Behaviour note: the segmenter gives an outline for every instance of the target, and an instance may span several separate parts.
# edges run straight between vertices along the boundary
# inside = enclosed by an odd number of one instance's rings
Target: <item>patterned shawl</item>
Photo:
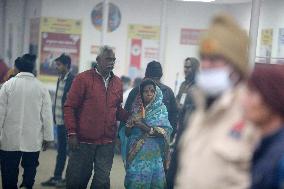
[[[131,111],[131,115],[136,117],[138,118],[142,118],[143,122],[145,123],[149,126],[153,127],[156,132],[158,132],[164,136],[165,142],[165,146],[169,144],[170,137],[172,130],[172,128],[168,119],[168,114],[167,109],[163,102],[162,103],[163,97],[163,96],[162,92],[158,86],[156,86],[156,93],[151,103],[150,103],[144,108],[142,101],[142,99],[140,93],[137,96],[132,106]],[[121,142],[121,152],[124,163],[126,163],[126,158],[129,159],[129,151],[128,153],[126,149],[127,147],[127,141],[128,139],[125,135],[125,126],[120,129],[119,134]],[[137,135],[137,145],[131,149],[130,148],[130,152],[134,150],[133,156],[135,156],[135,151],[139,151],[139,146],[143,145],[144,140],[149,136],[146,132],[146,134],[138,133],[132,133],[132,135]]]

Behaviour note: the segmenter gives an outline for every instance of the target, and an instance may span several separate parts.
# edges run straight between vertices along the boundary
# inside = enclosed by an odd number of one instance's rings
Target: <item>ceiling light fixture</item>
[[[212,2],[216,0],[178,0],[180,1],[193,2]]]

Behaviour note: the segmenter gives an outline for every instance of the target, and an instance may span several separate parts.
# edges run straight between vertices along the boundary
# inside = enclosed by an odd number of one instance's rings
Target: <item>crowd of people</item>
[[[170,87],[161,82],[163,71],[161,63],[154,61],[148,62],[144,78],[136,78],[132,86],[129,78],[116,76],[113,72],[116,58],[113,49],[107,46],[102,46],[99,51],[95,63],[92,68],[75,76],[69,71],[72,63],[70,56],[63,54],[54,60],[59,75],[56,90],[53,109],[49,93],[35,75],[35,55],[25,54],[15,60],[13,74],[8,75],[8,67],[1,64],[0,78],[2,82],[0,92],[0,145],[2,188],[7,189],[17,189],[20,162],[24,170],[21,188],[33,188],[40,151],[45,150],[53,139],[53,125],[57,125],[57,154],[54,172],[50,179],[41,183],[42,187],[48,186],[63,187],[70,189],[85,189],[91,179],[91,188],[102,189],[110,189],[110,176],[117,140],[126,173],[123,186],[128,189],[183,189],[187,188],[202,189],[284,189],[284,65],[276,64],[255,64],[254,69],[250,69],[248,61],[249,38],[232,17],[222,14],[214,17],[207,31],[200,39],[199,58],[189,57],[184,60],[184,73],[185,77],[176,96]],[[67,155],[69,156],[65,179],[63,178]]]

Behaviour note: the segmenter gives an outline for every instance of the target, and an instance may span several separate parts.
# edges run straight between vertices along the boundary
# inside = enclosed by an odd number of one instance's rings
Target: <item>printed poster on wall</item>
[[[196,29],[183,28],[181,29],[180,38],[180,44],[185,45],[197,45],[199,44],[199,40],[201,36],[206,30]]]
[[[141,25],[131,24],[128,28],[128,49],[129,55],[128,53],[129,66],[129,70],[128,72],[130,77],[133,79],[137,77],[144,77],[145,70],[147,65],[150,61],[157,60],[159,59],[159,46],[160,32],[160,28],[157,26],[153,26]]]
[[[261,40],[260,55],[258,62],[266,63],[270,63],[271,55],[272,51],[273,33],[273,29],[262,29],[261,34]]]
[[[57,72],[55,68],[54,59],[64,53],[68,54],[71,58],[72,62],[71,63],[71,70],[74,74],[78,73],[80,57],[81,30],[81,21],[79,20],[68,19],[52,18],[41,18],[40,28],[41,33],[41,37],[40,42],[41,40],[40,53],[40,74],[39,78],[43,81],[48,82],[52,82],[57,80]]]

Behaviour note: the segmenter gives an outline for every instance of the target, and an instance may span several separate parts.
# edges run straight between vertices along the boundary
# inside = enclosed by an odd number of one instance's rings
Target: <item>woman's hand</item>
[[[138,128],[142,129],[146,127],[148,127],[140,120],[135,120],[134,122],[134,126]]]
[[[141,129],[143,132],[149,133],[151,129],[151,127],[144,123],[140,120],[135,122],[134,121],[134,126]]]
[[[134,117],[133,116],[129,118],[126,124],[125,134],[128,138],[131,134],[131,132],[133,125],[134,127]]]
[[[128,119],[127,124],[129,127],[133,127],[136,122],[140,121],[140,119],[136,116],[132,116]]]

